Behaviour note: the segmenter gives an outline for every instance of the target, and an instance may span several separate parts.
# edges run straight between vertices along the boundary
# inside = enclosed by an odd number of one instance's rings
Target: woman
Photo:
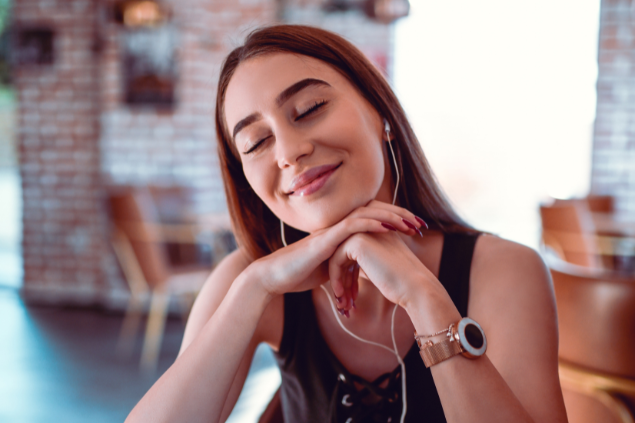
[[[224,421],[236,402],[256,347],[263,341],[273,347],[282,372],[281,400],[286,422],[424,422],[565,422],[566,418],[557,372],[557,332],[555,307],[548,273],[538,255],[526,247],[473,230],[456,216],[438,189],[405,114],[386,81],[357,49],[337,35],[308,26],[276,26],[256,31],[226,59],[220,75],[216,113],[219,154],[230,212],[240,248],[219,263],[200,294],[189,319],[179,357],[137,405],[127,421]],[[487,337],[464,345],[470,331],[459,335],[460,321]],[[472,360],[465,357],[471,343],[478,350]],[[361,341],[350,334],[386,346],[382,348]],[[413,340],[413,332],[422,336],[419,345]],[[333,312],[334,303],[346,319]],[[465,315],[481,324],[470,324]]]

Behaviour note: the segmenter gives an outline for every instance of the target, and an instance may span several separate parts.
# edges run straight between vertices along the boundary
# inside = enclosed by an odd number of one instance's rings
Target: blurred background
[[[222,59],[254,28],[271,23],[302,23],[335,31],[356,44],[385,75],[399,96],[439,182],[460,214],[476,227],[540,250],[552,273],[559,311],[561,375],[570,421],[633,422],[635,390],[635,210],[635,3],[629,0],[537,1],[523,3],[495,0],[441,2],[423,0],[0,0],[0,376],[0,422],[121,421],[176,356],[190,307],[207,274],[234,246],[216,154],[213,114],[217,80]],[[280,382],[270,350],[261,346],[230,422],[257,422]]]

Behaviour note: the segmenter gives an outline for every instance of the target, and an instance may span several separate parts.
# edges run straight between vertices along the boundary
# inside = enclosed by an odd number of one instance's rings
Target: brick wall
[[[172,11],[171,26],[178,44],[176,55],[178,77],[175,108],[171,111],[134,109],[122,104],[122,90],[120,52],[124,35],[124,27],[108,21],[102,26],[103,48],[102,61],[103,101],[101,118],[102,128],[101,138],[102,166],[107,180],[112,183],[143,184],[152,183],[185,185],[194,189],[196,206],[199,212],[222,212],[226,210],[225,201],[217,160],[213,119],[217,80],[221,61],[251,28],[275,21],[277,2],[269,0],[231,1],[189,0],[171,0],[163,2],[164,7]]]
[[[325,2],[320,0],[287,0],[281,14],[282,19],[286,22],[294,24],[301,24],[320,27],[339,34],[355,44],[390,79],[393,74],[392,70],[393,58],[393,43],[394,35],[393,26],[379,23],[369,19],[361,12],[357,10],[329,13],[325,12],[323,6]]]
[[[14,103],[7,90],[4,92],[0,91],[0,170],[7,168],[15,168],[17,164],[17,152],[16,150],[17,144],[14,140],[15,134],[15,118],[16,112]]]
[[[102,56],[103,103],[101,140],[102,166],[107,177],[113,183],[144,184],[148,182],[185,185],[195,189],[197,209],[201,212],[225,212],[226,206],[218,167],[214,135],[213,107],[220,64],[229,51],[240,44],[246,35],[256,27],[279,21],[319,26],[342,34],[363,50],[379,67],[388,72],[392,59],[392,33],[390,27],[370,21],[361,12],[327,13],[322,10],[323,0],[297,0],[285,2],[284,9],[279,11],[279,2],[271,0],[252,0],[248,2],[185,0],[171,0],[163,3],[174,12],[172,22],[179,40],[178,58],[179,76],[176,108],[172,113],[150,110],[135,111],[121,104],[122,92],[120,54],[122,26],[112,23],[103,26],[104,50]]]
[[[166,109],[130,107],[124,103],[122,52],[127,29],[109,16],[113,0],[16,0],[14,12],[15,28],[31,25],[45,25],[55,29],[55,61],[53,65],[32,67],[18,66],[14,72],[18,103],[18,130],[24,203],[24,295],[27,300],[66,303],[103,303],[112,307],[119,307],[126,295],[125,285],[108,242],[108,224],[104,204],[105,189],[112,184],[148,184],[183,185],[194,189],[198,212],[226,212],[226,206],[217,162],[213,119],[217,80],[221,62],[230,50],[239,45],[250,30],[262,25],[281,21],[319,26],[342,34],[361,48],[382,69],[390,75],[392,59],[392,28],[371,22],[359,10],[328,14],[322,10],[323,0],[166,0],[161,4],[172,13],[168,25],[175,35],[177,80],[174,108]]]
[[[635,13],[630,0],[602,0],[601,6],[598,63],[599,63],[597,112],[594,133],[592,176],[592,193],[616,195],[618,211],[624,215],[635,216],[635,27],[634,23]]]
[[[18,66],[13,71],[18,104],[18,123],[19,155],[23,197],[23,219],[24,295],[30,299],[92,302],[99,293],[109,289],[105,270],[108,266],[108,251],[105,227],[106,218],[101,205],[102,193],[100,174],[98,139],[99,125],[98,70],[94,52],[96,21],[96,3],[91,0],[20,0],[14,4],[14,26],[17,31],[29,27],[48,27],[54,29],[54,64]]]

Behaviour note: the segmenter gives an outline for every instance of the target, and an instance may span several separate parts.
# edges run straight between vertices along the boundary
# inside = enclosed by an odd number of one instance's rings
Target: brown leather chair
[[[546,260],[552,274],[558,310],[560,377],[570,423],[605,422],[633,422],[635,398],[635,276],[629,277],[601,270],[572,265],[547,254]]]
[[[170,266],[165,246],[166,242],[177,243],[197,243],[196,229],[183,225],[165,225],[160,222],[159,215],[149,191],[144,188],[121,187],[110,192],[109,199],[112,222],[112,245],[130,289],[130,297],[118,345],[119,355],[127,355],[131,352],[139,325],[148,297],[150,297],[150,308],[141,359],[141,370],[152,372],[156,367],[164,326],[170,300],[174,298],[178,301],[185,319],[195,297],[212,270],[211,266],[193,266],[174,268]]]

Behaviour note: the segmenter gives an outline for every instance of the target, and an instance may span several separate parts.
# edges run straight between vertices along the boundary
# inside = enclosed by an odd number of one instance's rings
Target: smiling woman
[[[187,325],[180,356],[130,414],[129,421],[225,421],[236,401],[257,345],[265,342],[273,348],[282,373],[281,408],[286,422],[493,422],[566,421],[557,372],[557,336],[555,311],[549,277],[539,256],[528,248],[474,230],[458,218],[440,192],[406,116],[385,79],[355,47],[337,35],[316,28],[282,25],[257,30],[225,60],[219,82],[216,115],[219,154],[231,218],[240,247],[215,269],[198,298]],[[342,323],[334,308],[349,319]]]

